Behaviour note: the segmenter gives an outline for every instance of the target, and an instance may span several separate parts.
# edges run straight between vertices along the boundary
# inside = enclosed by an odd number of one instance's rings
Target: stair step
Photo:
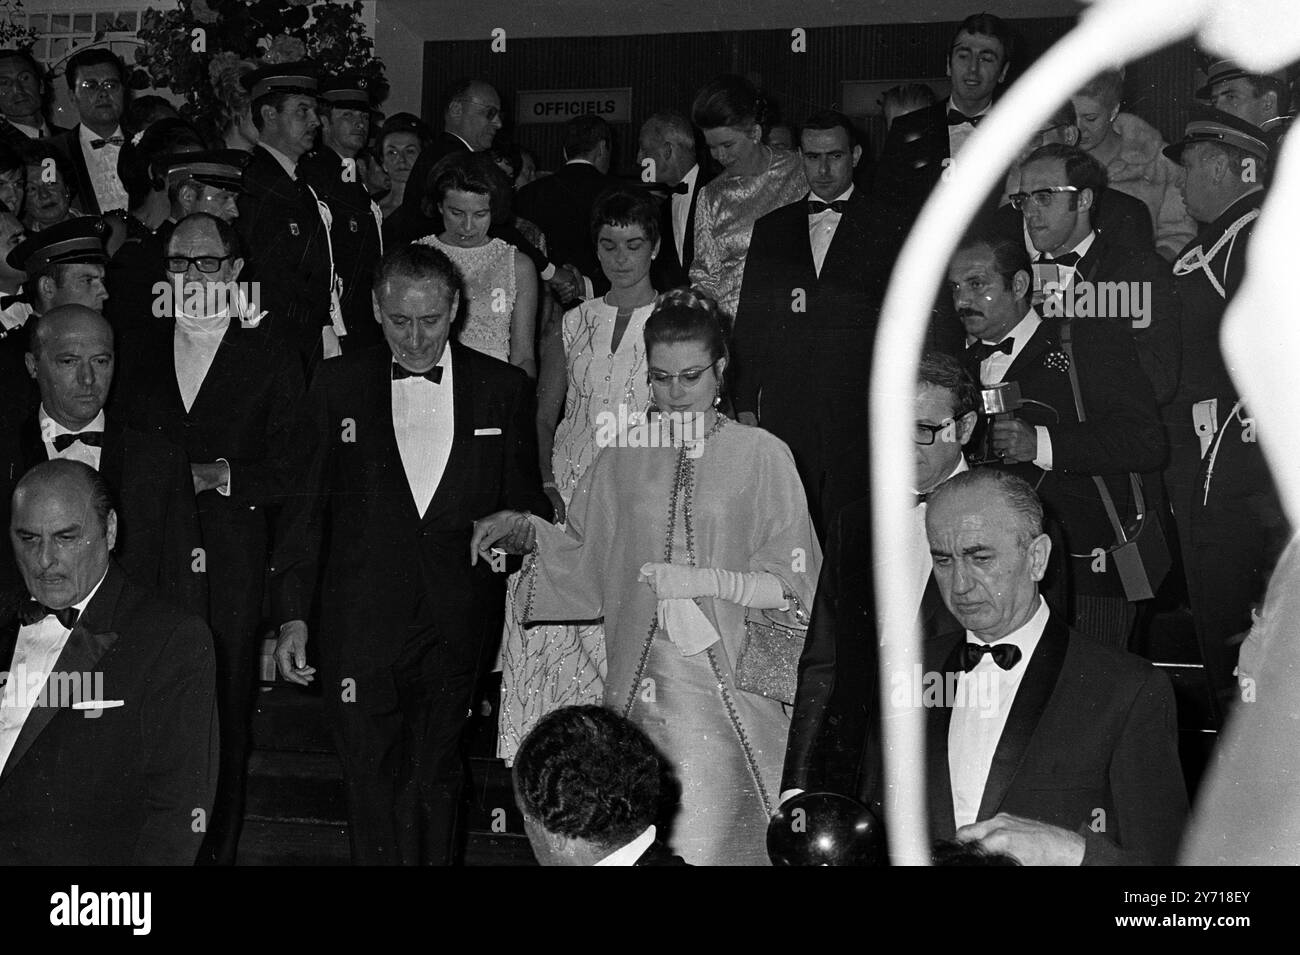
[[[323,703],[318,690],[308,690],[285,684],[268,687],[258,695],[252,726],[253,745],[255,749],[266,750],[329,753],[334,753],[332,737],[325,719]]]
[[[246,816],[239,847],[237,865],[343,866],[350,864],[350,848],[345,826],[305,821],[288,822],[251,816]]]
[[[339,761],[334,754],[300,753],[273,751],[255,751],[250,758],[247,785],[246,815],[271,820],[294,819],[343,826],[347,821],[346,802]]]

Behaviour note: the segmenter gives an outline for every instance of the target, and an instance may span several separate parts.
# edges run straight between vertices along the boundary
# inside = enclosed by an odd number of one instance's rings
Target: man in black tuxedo
[[[66,78],[81,120],[78,125],[51,138],[50,143],[69,162],[75,184],[75,190],[81,210],[88,215],[99,215],[111,210],[128,208],[127,192],[117,173],[118,158],[125,139],[121,125],[126,93],[124,65],[119,57],[108,49],[92,47],[79,51],[69,59],[66,68]]]
[[[16,147],[31,139],[48,138],[68,130],[48,123],[44,114],[44,103],[48,90],[43,70],[27,50],[17,49],[0,49],[0,141]]]
[[[210,621],[216,638],[218,694],[223,729],[221,782],[202,861],[233,865],[242,813],[243,783],[256,678],[257,641],[278,509],[289,495],[298,493],[311,450],[302,415],[303,373],[298,355],[267,332],[278,316],[260,313],[253,294],[237,281],[243,264],[231,225],[204,213],[195,213],[178,223],[168,243],[166,266],[181,288],[172,294],[172,309],[135,345],[118,394],[130,422],[141,430],[159,434],[184,449],[189,461],[202,532],[211,601]],[[277,612],[283,603],[277,580],[271,579],[272,612],[278,622],[290,619]],[[202,271],[216,262],[217,272]]]
[[[652,280],[656,289],[665,290],[689,284],[689,267],[694,257],[694,234],[695,212],[700,191],[709,179],[698,164],[693,126],[688,118],[676,112],[660,112],[652,115],[642,126],[639,133],[637,161],[642,168],[643,179],[648,170],[652,175],[652,181],[668,191],[661,204],[660,233],[663,240],[652,266]]]
[[[9,675],[3,691],[4,724],[0,734],[0,865],[191,865],[195,860],[216,785],[218,728],[213,689],[213,652],[207,625],[129,580],[110,556],[119,527],[108,489],[95,471],[78,461],[58,460],[37,464],[19,483],[13,494],[10,539],[31,599],[9,608],[0,630],[0,667]]]
[[[609,175],[612,141],[609,126],[601,117],[589,114],[572,118],[565,123],[564,144],[565,163],[550,176],[534,180],[518,192],[515,205],[517,214],[538,225],[546,236],[548,256],[552,261],[575,267],[585,281],[585,292],[580,288],[576,299],[602,295],[611,287],[597,259],[591,226],[591,217],[597,196],[620,183]]]
[[[100,314],[81,306],[68,304],[33,319],[25,370],[39,386],[40,403],[19,425],[0,434],[0,523],[6,518],[10,493],[18,480],[33,466],[49,459],[79,460],[98,471],[112,493],[119,519],[115,551],[117,563],[131,580],[154,591],[185,611],[206,618],[208,611],[207,579],[203,569],[203,547],[189,467],[182,451],[167,441],[125,426],[119,414],[106,415],[104,408],[114,376],[114,331]],[[18,571],[6,553],[0,560],[0,589],[17,580]]]
[[[252,101],[252,116],[261,137],[244,172],[237,227],[254,272],[250,277],[261,280],[261,297],[273,320],[272,334],[296,348],[308,370],[319,360],[340,354],[339,338],[347,333],[341,312],[336,309],[335,260],[331,253],[323,200],[297,172],[298,160],[312,148],[319,123],[316,112],[317,81],[311,64],[299,63],[261,68],[240,78]]]
[[[1173,863],[1188,805],[1177,749],[1174,697],[1166,677],[1141,658],[1105,647],[1070,629],[1037,592],[1049,559],[1050,539],[1042,531],[1043,510],[1029,484],[1001,470],[985,468],[952,477],[931,495],[925,522],[941,596],[962,627],[923,646],[924,676],[943,682],[939,700],[909,692],[891,693],[890,708],[925,706],[927,803],[930,839],[976,841],[988,852],[1009,854],[1025,865],[1124,865]]]
[[[449,259],[432,247],[410,244],[388,250],[375,273],[374,300],[387,343],[320,366],[308,399],[317,449],[292,510],[292,530],[275,568],[292,582],[291,620],[306,621],[321,567],[319,655],[326,704],[343,767],[348,800],[353,861],[359,864],[451,864],[455,853],[457,817],[465,776],[461,744],[477,681],[496,649],[503,622],[505,579],[482,562],[471,567],[469,553],[474,519],[507,507],[551,514],[538,472],[532,388],[522,371],[449,340],[459,300],[457,275]],[[275,653],[280,672],[291,682],[306,683],[316,671],[306,663],[307,625],[295,623],[283,631]]]
[[[600,705],[562,707],[545,715],[521,742],[513,767],[514,793],[535,858],[542,866],[684,866],[688,864],[658,840],[656,827],[664,769],[664,761],[646,734],[632,722]]]
[[[1062,527],[1071,560],[1064,562],[1073,605],[1070,626],[1122,649],[1136,617],[1136,606],[1129,602],[1110,552],[1117,538],[1093,476],[1103,477],[1120,519],[1129,524],[1136,509],[1128,473],[1146,473],[1163,466],[1167,448],[1152,392],[1128,332],[1102,320],[1072,320],[1069,324],[1084,413],[1081,421],[1070,376],[1071,360],[1062,345],[1062,318],[1043,318],[1029,306],[1032,266],[1022,240],[998,236],[987,238],[977,234],[964,239],[948,270],[955,309],[969,340],[963,361],[968,372],[985,388],[1014,381],[1029,404],[989,421],[974,442],[999,467],[1008,467],[1035,487],[1051,519]]]
[[[924,201],[990,107],[997,87],[1005,80],[1013,55],[1013,38],[1009,26],[995,15],[983,13],[967,17],[955,32],[950,46],[946,70],[952,82],[950,98],[897,118],[889,129],[875,176],[876,193],[905,201],[914,208]]]
[[[1273,567],[1292,533],[1256,434],[1255,421],[1227,367],[1219,342],[1223,317],[1248,268],[1253,231],[1265,194],[1263,186],[1272,152],[1264,133],[1244,120],[1215,109],[1194,113],[1182,140],[1165,151],[1184,168],[1182,191],[1189,213],[1202,227],[1175,261],[1172,274],[1184,307],[1182,373],[1178,393],[1165,412],[1171,452],[1166,478],[1179,531],[1191,605],[1206,675],[1220,718],[1235,695],[1236,636],[1251,629],[1251,609],[1261,601]]]
[[[371,108],[368,77],[357,74],[343,74],[321,80],[317,105],[321,120],[321,139],[316,148],[302,157],[297,170],[329,207],[331,215],[330,236],[336,269],[342,282],[341,306],[348,335],[341,340],[344,349],[355,350],[379,343],[381,335],[371,304],[371,276],[381,253],[381,212],[370,198],[355,161],[368,139]]]
[[[852,175],[861,155],[848,118],[829,110],[814,114],[800,129],[800,148],[811,189],[809,196],[765,215],[754,226],[737,312],[733,339],[730,393],[740,421],[769,430],[790,445],[805,488],[812,518],[822,538],[836,509],[863,495],[867,481],[866,457],[843,454],[863,430],[868,403],[864,377],[871,364],[876,324],[893,259],[905,231],[895,209],[855,188]],[[825,490],[836,467],[854,472],[837,476],[836,484],[845,494],[826,499]]]
[[[424,236],[442,232],[442,222],[426,215],[422,206],[429,174],[438,161],[451,153],[463,151],[482,152],[491,148],[495,135],[503,126],[501,101],[495,87],[481,79],[463,78],[455,81],[447,92],[443,112],[443,133],[428,147],[423,149],[410,173],[401,208],[390,216],[386,223],[385,241],[391,245],[404,244]]]
[[[799,668],[799,679],[782,779],[782,800],[803,790],[832,791],[868,802],[876,796],[882,753],[866,749],[868,742],[878,743],[879,697],[878,647],[880,639],[875,593],[871,500],[868,495],[841,509],[831,523],[811,619]],[[954,357],[929,352],[920,362],[915,409],[915,458],[917,501],[913,508],[915,572],[905,574],[905,583],[916,606],[923,639],[933,639],[958,625],[944,604],[932,574],[925,520],[928,494],[950,476],[968,470],[963,450],[975,428],[979,395],[975,384]]]
[[[1153,249],[1126,245],[1093,226],[1092,213],[1100,193],[1105,189],[1105,170],[1090,154],[1076,147],[1050,144],[1035,150],[1021,163],[1020,189],[1011,199],[1023,217],[1024,228],[1035,250],[1035,299],[1044,315],[1111,322],[1116,331],[1129,331],[1158,405],[1172,400],[1178,383],[1181,343],[1181,310],[1167,264]]]

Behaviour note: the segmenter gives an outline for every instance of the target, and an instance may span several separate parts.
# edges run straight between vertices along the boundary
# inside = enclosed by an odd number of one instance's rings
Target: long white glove
[[[640,570],[640,579],[648,582],[660,600],[687,599],[698,597],[714,597],[747,607],[762,609],[784,608],[786,604],[781,580],[774,574],[767,572],[736,572],[713,568],[694,568],[684,565],[659,562],[643,564]]]

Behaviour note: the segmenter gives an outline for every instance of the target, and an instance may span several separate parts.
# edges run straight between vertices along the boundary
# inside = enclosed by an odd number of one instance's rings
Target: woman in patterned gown
[[[647,195],[617,188],[598,198],[593,210],[593,227],[598,259],[612,287],[605,296],[586,301],[563,316],[558,347],[543,346],[538,392],[538,441],[545,490],[555,509],[555,523],[562,525],[572,492],[597,453],[602,416],[641,415],[650,404],[643,334],[656,294],[648,274],[660,243],[658,209]],[[509,595],[502,655],[502,699],[499,720],[498,756],[511,763],[521,740],[543,715],[559,707],[598,702],[602,699],[605,657],[603,624],[547,624],[521,629]]]
[[[464,315],[457,328],[457,340],[469,347],[522,368],[532,379],[537,377],[534,342],[538,287],[537,271],[528,257],[504,240],[487,236],[494,212],[510,201],[510,183],[487,154],[461,153],[446,157],[430,173],[432,185],[426,201],[426,214],[443,220],[442,233],[421,238],[416,242],[435,247],[449,257],[462,277],[464,300],[460,305]]]
[[[536,547],[516,596],[527,620],[605,619],[607,659],[604,702],[640,724],[665,756],[682,786],[679,808],[668,842],[675,852],[695,865],[768,864],[765,843],[769,815],[775,808],[789,722],[779,702],[737,688],[733,672],[744,639],[747,608],[774,613],[794,604],[810,608],[821,559],[802,486],[788,447],[768,432],[729,421],[715,410],[727,361],[718,307],[693,291],[679,290],[662,295],[644,329],[653,398],[659,408],[679,414],[654,416],[652,426],[602,449],[575,489],[564,530],[525,513],[501,511],[476,523],[471,558],[478,559],[496,542],[517,553]]]
[[[809,189],[800,153],[777,150],[761,143],[767,108],[763,97],[741,76],[723,75],[700,90],[692,106],[692,121],[703,130],[711,156],[724,167],[721,173],[700,189],[695,222],[695,257],[689,272],[692,286],[709,293],[728,316],[734,318],[754,221],[774,210],[806,196]]]

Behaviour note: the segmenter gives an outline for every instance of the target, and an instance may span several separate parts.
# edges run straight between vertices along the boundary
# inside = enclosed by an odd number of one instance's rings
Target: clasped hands
[[[528,512],[524,511],[502,510],[474,522],[474,529],[471,541],[471,566],[476,565],[479,558],[490,562],[492,558],[491,549],[496,547],[510,554],[525,554],[532,550],[536,542],[536,532]]]

